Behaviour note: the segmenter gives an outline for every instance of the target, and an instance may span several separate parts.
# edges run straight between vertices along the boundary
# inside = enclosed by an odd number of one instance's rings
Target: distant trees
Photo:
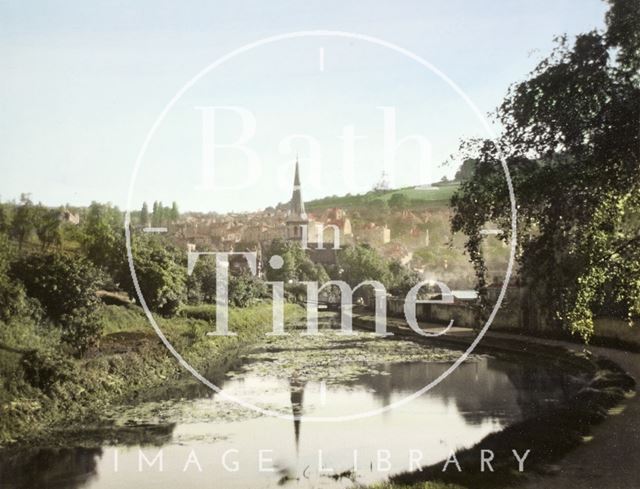
[[[389,208],[396,210],[404,210],[408,208],[410,203],[410,199],[402,192],[398,192],[391,195],[389,199]]]
[[[5,234],[9,232],[11,225],[11,212],[10,207],[6,204],[0,203],[0,234]]]
[[[177,203],[174,201],[169,212],[169,219],[171,222],[175,222],[179,219],[180,215]]]
[[[350,286],[354,287],[366,280],[376,280],[384,284],[388,284],[391,277],[387,264],[379,254],[372,248],[366,245],[359,245],[346,247],[340,250],[338,255],[339,265],[341,269],[341,279],[348,283]]]
[[[139,220],[140,220],[140,224],[144,227],[148,226],[150,222],[150,217],[147,203],[145,202],[144,202],[141,209]]]
[[[410,289],[422,280],[420,274],[404,266],[397,260],[393,260],[388,265],[389,271],[387,289],[394,297],[406,297]]]
[[[86,257],[98,267],[103,269],[112,276],[117,276],[126,261],[126,256],[124,242],[124,231],[122,225],[122,213],[119,209],[108,204],[100,204],[96,202],[92,202],[81,225],[81,247]]]
[[[360,214],[363,219],[381,224],[387,221],[390,214],[390,206],[387,200],[380,198],[375,198],[370,201],[360,210]]]
[[[173,202],[171,207],[164,206],[162,202],[156,201],[153,204],[151,218],[151,225],[154,227],[160,227],[170,223],[174,223],[178,220],[180,216],[177,203]]]
[[[35,228],[36,234],[40,242],[42,249],[45,250],[53,246],[59,246],[61,243],[61,210],[51,209],[39,206],[34,211]]]
[[[302,248],[299,243],[280,239],[273,240],[265,256],[265,265],[267,279],[271,281],[281,281],[285,283],[297,281],[322,281],[326,280],[327,274],[323,267],[315,264],[311,261]],[[280,256],[283,260],[283,266],[279,269],[273,269],[268,265],[270,258],[275,255]]]
[[[11,236],[16,240],[20,249],[21,249],[31,233],[34,231],[35,225],[35,210],[29,194],[22,194],[20,198],[20,203],[15,209],[13,219],[11,223],[10,232]]]

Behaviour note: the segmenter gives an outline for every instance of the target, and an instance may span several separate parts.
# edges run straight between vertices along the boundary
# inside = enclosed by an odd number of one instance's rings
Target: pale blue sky
[[[184,1],[101,1],[0,1],[0,199],[14,199],[22,192],[31,192],[34,199],[52,205],[68,203],[86,206],[93,199],[125,206],[130,177],[139,149],[156,117],[181,86],[207,65],[233,49],[268,36],[302,30],[340,30],[375,36],[410,50],[436,66],[463,89],[484,114],[498,105],[510,83],[521,80],[551,48],[553,36],[566,32],[571,35],[602,26],[606,4],[599,0],[523,0],[317,1]],[[377,106],[396,107],[398,138],[419,132],[432,143],[432,159],[426,177],[418,175],[416,146],[407,143],[397,151],[396,186],[424,183],[455,171],[439,166],[463,137],[487,135],[463,101],[443,82],[427,70],[389,50],[360,41],[331,38],[306,38],[279,42],[245,53],[206,76],[175,105],[151,143],[134,188],[133,203],[137,208],[142,200],[178,201],[184,210],[252,210],[289,199],[294,153],[300,152],[305,198],[368,190],[380,176],[382,112]],[[248,145],[259,154],[264,164],[257,182],[245,189],[213,191],[201,188],[200,117],[196,105],[243,106],[256,114],[257,134]],[[355,170],[357,177],[352,183],[342,177],[342,126],[349,124],[367,138],[356,143]],[[322,174],[313,178],[308,149],[300,140],[289,149],[278,146],[283,137],[295,133],[310,134],[322,143]],[[238,152],[222,151],[217,175],[224,184],[236,184],[246,165]],[[225,119],[221,139],[236,137],[240,128],[237,120]],[[324,50],[324,71],[319,70],[319,48]]]

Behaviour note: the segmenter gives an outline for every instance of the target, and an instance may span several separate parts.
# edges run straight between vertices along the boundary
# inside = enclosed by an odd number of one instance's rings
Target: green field
[[[459,182],[448,182],[446,183],[434,184],[432,189],[425,189],[410,187],[385,191],[371,191],[364,194],[340,196],[332,196],[307,202],[305,205],[309,211],[328,209],[332,207],[349,208],[363,207],[372,201],[377,200],[387,201],[395,194],[404,194],[411,200],[413,205],[422,205],[426,207],[445,207],[449,206],[449,202],[452,195],[459,187]]]

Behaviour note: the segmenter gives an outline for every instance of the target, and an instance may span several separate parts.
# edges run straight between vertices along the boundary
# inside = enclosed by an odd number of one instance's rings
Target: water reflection
[[[71,489],[88,486],[98,475],[97,465],[104,452],[101,448],[87,449],[65,448],[57,449],[45,449],[14,452],[10,454],[4,453],[0,465],[0,487],[6,487],[26,489],[45,488],[58,489],[67,488]]]
[[[229,488],[277,487],[284,484],[294,487],[346,487],[352,482],[341,474],[353,476],[358,482],[368,483],[409,468],[409,449],[422,453],[420,464],[427,465],[442,460],[451,449],[470,446],[509,423],[534,414],[547,404],[565,399],[578,389],[579,382],[571,376],[540,364],[514,362],[485,357],[473,363],[465,363],[431,391],[408,404],[379,416],[342,423],[305,423],[304,419],[292,421],[263,417],[230,422],[175,420],[176,424],[128,432],[127,436],[104,436],[98,448],[42,449],[30,452],[3,453],[0,464],[0,486],[10,488],[135,488],[180,486],[185,489],[215,486]],[[425,380],[438,377],[449,364],[414,362],[384,365],[381,375],[366,375],[344,385],[323,387],[319,382],[305,382],[295,375],[287,381],[253,376],[226,381],[224,387],[229,393],[245,399],[252,396],[267,405],[282,407],[294,415],[333,416],[344,413],[375,409],[401,399],[425,385]],[[150,468],[145,460],[152,462],[159,452],[162,446],[162,471],[157,463]],[[390,473],[380,461],[380,451],[392,466]],[[99,440],[99,434],[86,430],[85,435],[91,440]],[[208,397],[202,401],[214,406],[220,399]],[[82,432],[69,439],[82,443]],[[260,465],[273,470],[261,472]],[[355,476],[349,472],[356,466]]]

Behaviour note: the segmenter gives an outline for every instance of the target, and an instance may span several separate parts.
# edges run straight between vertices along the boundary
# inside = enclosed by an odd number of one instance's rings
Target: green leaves
[[[563,38],[553,54],[540,64],[527,80],[512,87],[496,115],[504,129],[498,141],[470,141],[462,149],[478,161],[472,177],[464,182],[452,200],[455,213],[451,227],[468,235],[466,247],[474,264],[480,290],[484,287],[486,270],[482,253],[483,238],[479,233],[488,221],[503,229],[510,228],[510,204],[501,164],[502,157],[510,170],[518,208],[518,255],[521,278],[551,321],[570,328],[587,340],[593,332],[593,317],[601,313],[637,317],[640,273],[638,246],[629,246],[640,233],[640,204],[638,197],[640,189],[640,79],[629,74],[640,58],[640,8],[625,0],[611,0],[611,9],[607,17],[609,32],[590,32],[578,36],[572,47]],[[611,48],[616,48],[617,63],[610,58]]]
[[[10,274],[12,278],[21,282],[29,296],[38,300],[47,313],[49,317],[55,321],[60,321],[63,315],[72,314],[76,308],[95,308],[98,303],[96,293],[104,278],[102,274],[89,262],[84,257],[57,252],[23,255],[11,264]]]

